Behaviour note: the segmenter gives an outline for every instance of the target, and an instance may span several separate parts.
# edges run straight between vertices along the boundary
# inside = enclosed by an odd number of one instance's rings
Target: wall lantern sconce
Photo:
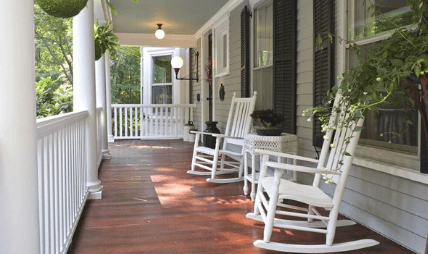
[[[162,28],[162,24],[157,24],[158,26],[158,28],[155,33],[155,37],[158,39],[163,39],[165,37],[165,33],[163,29]]]
[[[184,62],[182,58],[178,56],[173,57],[171,61],[171,64],[175,71],[177,80],[187,80],[199,82],[199,52],[196,52],[196,78],[191,77],[193,76],[191,72],[190,75],[191,76],[184,78],[180,78],[179,79],[178,74],[184,63]]]

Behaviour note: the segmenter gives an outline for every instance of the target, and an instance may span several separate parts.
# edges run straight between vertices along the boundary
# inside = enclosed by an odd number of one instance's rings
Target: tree
[[[73,80],[72,65],[72,19],[63,19],[53,17],[47,14],[36,5],[34,18],[35,22],[36,73],[36,83],[37,117],[42,118],[48,116],[55,115],[72,111],[72,84]]]
[[[112,104],[140,104],[140,48],[138,47],[120,46],[116,53],[112,55],[111,78]]]

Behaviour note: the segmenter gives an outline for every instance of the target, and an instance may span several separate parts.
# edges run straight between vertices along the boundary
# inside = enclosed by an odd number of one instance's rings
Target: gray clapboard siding
[[[313,82],[313,21],[312,0],[299,0],[297,3],[298,14],[297,19],[297,108],[296,113],[297,117],[296,121],[297,129],[297,133],[299,137],[299,154],[314,157],[315,155],[312,146],[312,122],[307,122],[308,117],[302,117],[302,112],[303,110],[312,106]]]
[[[428,228],[428,198],[426,185],[370,169],[354,166],[350,174],[349,180],[344,194],[340,212],[344,215],[360,223],[418,253],[424,253]],[[301,117],[302,110],[312,106],[313,83],[313,11],[312,0],[298,0],[298,47],[297,70],[298,74],[297,83],[297,133],[299,137],[299,155],[314,157],[315,155],[312,145],[312,122],[307,122],[307,117]],[[336,31],[340,31],[343,24],[340,20],[339,11],[340,1],[336,1]],[[307,174],[298,174],[298,180],[310,185],[314,176]],[[321,188],[328,193],[332,194],[336,185],[321,184]],[[341,62],[339,48],[337,46],[336,64]]]
[[[215,106],[216,110],[215,115],[218,126],[221,132],[224,132],[226,126],[232,97],[234,92],[240,97],[241,86],[240,82],[241,58],[241,45],[240,22],[240,15],[243,8],[250,3],[246,1],[238,6],[230,13],[229,28],[230,33],[229,36],[229,68],[230,74],[215,79],[215,90],[214,94],[215,98]],[[222,83],[226,91],[224,101],[220,101],[219,94],[219,90]]]

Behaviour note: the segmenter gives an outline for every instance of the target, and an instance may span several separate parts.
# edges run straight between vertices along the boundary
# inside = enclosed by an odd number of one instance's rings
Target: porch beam
[[[2,109],[2,121],[0,125],[0,247],[0,253],[19,253],[36,254],[40,253],[39,239],[38,192],[38,175],[36,151],[36,115],[35,82],[34,8],[34,1],[0,0],[0,10],[4,10],[0,16],[0,21],[3,26],[2,31],[2,38],[0,42],[0,67],[1,82],[0,105]]]
[[[88,110],[89,116],[86,125],[87,133],[86,137],[87,145],[86,150],[87,156],[86,160],[87,164],[87,183],[89,190],[89,199],[101,199],[102,193],[102,187],[101,182],[98,178],[97,157],[97,140],[96,119],[97,115],[96,108],[95,69],[94,23],[94,0],[89,0],[87,5],[78,15],[73,18],[73,56],[74,60],[73,69],[73,107],[74,111]]]
[[[105,55],[96,62],[96,104],[97,108],[102,106],[103,110],[101,113],[100,124],[97,128],[101,128],[101,135],[102,153],[103,159],[111,159],[110,153],[108,147],[107,126],[106,111],[107,107],[106,102],[106,66]]]

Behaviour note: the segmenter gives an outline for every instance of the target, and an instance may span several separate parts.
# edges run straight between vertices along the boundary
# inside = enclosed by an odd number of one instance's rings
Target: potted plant
[[[278,127],[278,125],[282,123],[284,119],[282,115],[274,112],[272,109],[265,109],[263,110],[256,110],[250,115],[254,121],[255,122],[260,122],[262,126],[255,126],[256,132],[258,135],[265,136],[280,136],[282,132],[282,128]]]
[[[105,25],[100,27],[99,22],[96,22],[94,30],[95,55],[95,59],[96,61],[100,59],[107,50],[109,50],[110,54],[113,54],[119,46],[120,46],[118,37],[114,34],[112,29],[110,28],[111,22],[107,21]]]
[[[62,18],[70,18],[75,16],[80,13],[81,10],[87,5],[88,1],[89,0],[36,0],[36,4],[48,14],[55,17]]]
[[[388,106],[411,105],[412,109],[406,110],[418,110],[421,115],[421,120],[424,126],[423,131],[428,134],[428,48],[428,4],[426,0],[406,1],[411,9],[410,15],[415,25],[400,28],[395,17],[383,17],[378,23],[386,24],[395,29],[389,38],[382,41],[361,61],[357,66],[344,73],[337,79],[341,80],[340,85],[332,89],[324,105],[305,110],[302,115],[305,116],[308,112],[312,112],[311,118],[317,115],[322,123],[323,132],[329,130],[344,127],[335,125],[329,125],[329,112],[342,113],[348,113],[347,123],[355,122],[370,110],[377,110],[379,106]],[[342,94],[338,105],[333,107],[331,105],[337,93]],[[347,40],[351,50],[355,50],[360,57],[358,46]],[[322,46],[322,40],[318,34],[316,41],[317,46]],[[403,117],[407,124],[413,124],[410,119]],[[380,14],[372,11],[372,17]],[[369,10],[374,10],[374,6],[370,5]],[[342,108],[347,108],[346,112],[342,112]],[[358,128],[354,131],[361,131],[363,128]],[[331,40],[335,35],[329,34]],[[428,168],[420,171],[427,172]],[[338,41],[344,41],[341,37]]]

